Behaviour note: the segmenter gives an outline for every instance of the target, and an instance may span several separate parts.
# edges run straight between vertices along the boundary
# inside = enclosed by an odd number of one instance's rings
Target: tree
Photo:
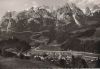
[[[4,40],[0,41],[0,45],[1,55],[4,55],[4,51],[7,49],[11,49],[9,48],[14,49],[16,49],[14,51],[19,53],[19,54],[24,52],[24,53],[28,52],[31,48],[31,46],[29,45],[30,44],[25,41],[22,41],[14,37],[13,39],[9,38],[8,40]]]
[[[98,60],[97,58],[95,68],[100,68],[100,58],[98,56]]]
[[[97,41],[95,44],[96,47],[95,48],[96,53],[98,53],[99,55],[100,51],[100,41]]]

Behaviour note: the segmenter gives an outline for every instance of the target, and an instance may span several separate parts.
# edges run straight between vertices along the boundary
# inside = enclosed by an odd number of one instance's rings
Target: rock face
[[[72,4],[72,5],[67,4],[63,7],[58,9],[57,13],[59,13],[58,18],[59,19],[64,20],[66,24],[73,23],[74,23],[79,26],[80,24],[81,26],[82,21],[81,23],[82,19],[83,16],[84,18],[84,12],[83,14],[82,10],[79,9],[76,5]],[[81,19],[81,20],[80,21],[80,19]]]
[[[2,18],[1,24],[2,28],[6,28],[4,29],[8,31],[11,30],[18,31],[29,30],[30,30],[32,31],[33,29],[32,30],[31,29],[32,27],[30,26],[38,27],[38,28],[35,29],[39,30],[37,29],[41,27],[40,25],[45,26],[49,25],[51,23],[53,24],[54,23],[58,26],[58,25],[62,26],[66,26],[72,23],[72,27],[75,23],[75,25],[80,27],[81,26],[86,23],[81,21],[85,21],[84,18],[85,15],[84,14],[77,6],[73,4],[72,6],[68,4],[64,5],[66,6],[59,8],[58,10],[51,12],[47,10],[49,9],[38,7],[37,10],[34,10],[33,6],[31,9],[22,11],[18,13],[19,12],[7,12]],[[58,22],[49,22],[51,21],[58,21]],[[52,14],[55,12],[56,16]],[[55,19],[56,17],[56,20]],[[51,20],[52,19],[54,20]]]

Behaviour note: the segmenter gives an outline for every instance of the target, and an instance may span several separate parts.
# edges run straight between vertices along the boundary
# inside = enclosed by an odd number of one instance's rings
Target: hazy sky
[[[26,9],[33,6],[39,6],[44,5],[56,7],[64,5],[67,1],[70,2],[74,2],[75,3],[82,8],[84,8],[86,6],[90,6],[91,8],[91,5],[98,4],[100,5],[100,0],[0,0],[0,18],[3,14],[4,15],[5,12],[8,11],[15,11],[13,10],[17,11],[21,10]]]

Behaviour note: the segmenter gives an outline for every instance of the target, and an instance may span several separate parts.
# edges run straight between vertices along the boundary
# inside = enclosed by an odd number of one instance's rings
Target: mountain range
[[[5,13],[6,14],[2,17],[0,28],[0,36],[1,40],[17,37],[18,39],[27,41],[28,42],[33,46],[37,47],[42,45],[43,46],[48,46],[57,44],[56,45],[56,46],[61,47],[62,50],[66,50],[70,49],[74,50],[94,52],[95,45],[95,41],[99,41],[95,38],[99,38],[96,35],[100,33],[95,31],[100,27],[99,21],[100,23],[100,20],[98,19],[100,16],[100,8],[95,7],[94,9],[97,11],[93,12],[92,12],[89,7],[87,8],[86,9],[87,12],[85,13],[77,6],[73,3],[69,4],[70,3],[65,3],[67,4],[62,7],[61,7],[56,10],[48,11],[48,9],[44,7],[38,7],[34,9],[34,7],[32,7],[28,10],[24,10],[20,12],[18,12],[14,11]],[[93,44],[91,44],[91,41],[93,41]],[[85,48],[84,50],[84,45],[86,45]],[[84,42],[84,39],[88,39],[86,40]],[[92,48],[90,48],[91,46],[92,45],[93,45]],[[89,44],[86,43],[89,42]],[[94,41],[93,39],[94,37]],[[88,49],[89,47],[90,49]],[[82,43],[84,44],[81,44]]]

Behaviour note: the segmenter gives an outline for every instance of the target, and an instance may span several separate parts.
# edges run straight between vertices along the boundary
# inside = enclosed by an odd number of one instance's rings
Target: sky
[[[30,7],[34,6],[35,7],[44,5],[56,8],[62,6],[67,2],[73,2],[74,3],[81,8],[83,8],[83,10],[86,6],[90,6],[91,7],[96,4],[99,5],[100,5],[100,0],[0,0],[0,17],[2,17],[3,16],[5,12],[10,11],[19,11],[30,8]]]

